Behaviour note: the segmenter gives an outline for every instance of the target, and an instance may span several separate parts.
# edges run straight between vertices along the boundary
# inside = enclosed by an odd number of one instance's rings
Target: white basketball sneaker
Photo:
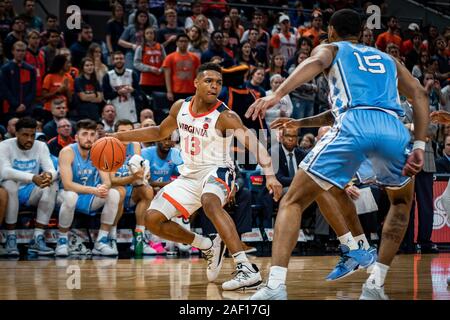
[[[88,249],[78,237],[74,235],[72,235],[70,239],[69,248],[69,254],[72,255],[91,255],[92,253],[90,249]]]
[[[258,267],[254,264],[246,263],[238,263],[236,267],[236,271],[233,272],[234,278],[230,280],[223,283],[222,286],[223,290],[250,290],[258,288],[262,282],[262,278],[259,271]]]
[[[58,257],[67,257],[69,256],[69,252],[68,239],[65,237],[59,237],[57,241],[57,245],[55,249],[55,256]]]
[[[117,254],[115,250],[111,247],[109,239],[105,236],[95,242],[94,248],[91,252],[95,255],[108,256],[117,256]]]
[[[209,282],[213,282],[218,276],[222,267],[226,246],[218,234],[210,236],[211,240],[212,240],[212,244],[211,248],[205,250],[201,250],[204,256],[207,261],[207,277]]]
[[[362,287],[362,292],[359,299],[362,300],[389,300],[389,297],[385,294],[384,290],[384,286],[380,288],[373,286],[375,287],[370,288],[365,282]]]
[[[286,285],[282,284],[280,284],[277,288],[273,289],[267,286],[267,285],[262,288],[249,298],[249,300],[287,300],[287,296]]]

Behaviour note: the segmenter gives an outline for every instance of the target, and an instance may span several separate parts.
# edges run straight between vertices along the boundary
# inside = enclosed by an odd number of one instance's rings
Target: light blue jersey
[[[175,175],[179,175],[178,168],[179,165],[183,164],[180,151],[175,148],[171,148],[168,154],[166,159],[161,159],[158,155],[157,146],[152,146],[142,150],[142,157],[150,162],[150,173],[152,181],[163,182],[169,182],[171,177]]]
[[[400,100],[397,88],[397,71],[395,62],[389,55],[374,48],[348,42],[337,42],[332,43],[338,47],[338,51],[327,75],[330,91],[329,97],[331,101],[332,107],[336,115],[340,114],[351,108],[358,107],[376,107],[388,112],[392,112],[399,116],[403,116],[404,112],[400,105]]]
[[[70,145],[74,153],[74,158],[72,164],[73,182],[86,186],[95,187],[101,183],[101,181],[98,169],[94,167],[91,161],[89,152],[87,159],[83,159],[78,149],[78,145],[79,144],[75,143]],[[91,209],[92,204],[95,197],[93,194],[79,194],[76,206],[76,211],[86,214],[95,214],[95,211]]]
[[[133,155],[135,155],[134,143],[129,143],[126,148],[126,158],[123,164],[117,171],[115,174],[116,177],[126,177],[130,175],[129,167],[128,166],[128,162]]]
[[[96,187],[101,182],[99,174],[98,169],[94,167],[91,161],[90,156],[90,152],[87,159],[83,159],[78,149],[78,145],[79,144],[75,143],[70,145],[74,153],[74,158],[72,164],[73,182],[86,186]]]
[[[401,174],[410,150],[410,134],[398,117],[405,115],[401,106],[397,86],[397,68],[393,59],[386,54],[376,49],[348,42],[337,42],[338,51],[327,76],[330,87],[330,99],[336,119],[334,126],[315,146],[303,160],[300,166],[311,176],[326,190],[333,185],[343,189],[359,169],[364,179],[369,178],[386,187],[401,187],[409,182],[410,178]],[[371,164],[371,169],[365,166]]]

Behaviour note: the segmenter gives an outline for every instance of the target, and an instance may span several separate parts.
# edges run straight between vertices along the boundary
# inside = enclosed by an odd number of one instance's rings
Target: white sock
[[[213,244],[212,243],[211,239],[207,237],[205,237],[196,233],[194,233],[194,239],[192,243],[191,244],[192,246],[197,248],[201,250],[206,250],[212,247]]]
[[[109,233],[109,237],[112,239],[117,239],[117,226],[112,226]]]
[[[34,233],[34,238],[38,237],[39,235],[43,235],[44,233],[44,229],[39,228],[35,228]]]
[[[276,289],[279,285],[284,285],[286,281],[287,270],[288,269],[283,267],[277,266],[271,266],[270,269],[269,277],[268,281],[267,286],[272,289]]]
[[[146,228],[145,227],[144,225],[136,225],[136,232],[138,230],[142,232],[143,233],[144,233]]]
[[[341,244],[348,246],[350,250],[355,250],[359,248],[357,243],[350,232],[338,237],[339,240]]]
[[[64,238],[68,239],[68,232],[58,232],[58,238]]]
[[[233,254],[232,255],[233,259],[235,264],[241,263],[246,264],[244,263],[249,263],[249,261],[245,253],[245,251],[239,251],[241,252],[237,252]]]
[[[366,281],[366,285],[370,288],[381,288],[384,284],[387,273],[390,267],[381,263],[377,262],[376,262],[373,268],[369,277]]]
[[[8,236],[12,235],[16,235],[16,231],[14,230],[6,230],[6,235]]]
[[[363,248],[364,250],[368,250],[370,247],[370,245],[364,233],[360,235],[354,237],[354,239],[358,245],[359,246],[360,241],[363,241]]]
[[[109,232],[104,230],[102,230],[100,229],[98,233],[97,241],[98,241],[104,237],[108,237]]]

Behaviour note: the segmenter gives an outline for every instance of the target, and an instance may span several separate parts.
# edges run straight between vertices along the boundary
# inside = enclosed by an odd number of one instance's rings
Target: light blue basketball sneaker
[[[366,268],[375,262],[374,255],[367,250],[362,249],[362,247],[354,250],[350,250],[348,246],[340,244],[339,248],[341,257],[337,265],[332,271],[326,278],[327,281],[333,281],[341,279],[348,276],[352,274],[356,271],[361,267]]]

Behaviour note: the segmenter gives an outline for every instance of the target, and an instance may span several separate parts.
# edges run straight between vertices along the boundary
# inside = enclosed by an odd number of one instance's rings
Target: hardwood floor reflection
[[[27,261],[0,260],[0,300],[19,299],[42,299],[47,300],[70,299],[241,299],[247,297],[252,293],[222,292],[220,284],[230,278],[233,271],[232,259],[227,258],[224,263],[223,269],[216,283],[208,283],[206,277],[206,262],[198,257],[182,258],[149,257],[142,259],[130,259],[124,260],[97,258],[86,260],[56,259]],[[386,292],[391,299],[443,299],[450,300],[450,289],[445,281],[450,274],[450,253],[436,255],[401,255],[396,257],[386,282]],[[288,280],[288,299],[358,299],[361,287],[367,275],[364,270],[337,282],[327,282],[323,280],[337,262],[337,257],[293,257],[289,266]],[[252,262],[257,263],[265,280],[270,266],[270,258],[252,258]]]

